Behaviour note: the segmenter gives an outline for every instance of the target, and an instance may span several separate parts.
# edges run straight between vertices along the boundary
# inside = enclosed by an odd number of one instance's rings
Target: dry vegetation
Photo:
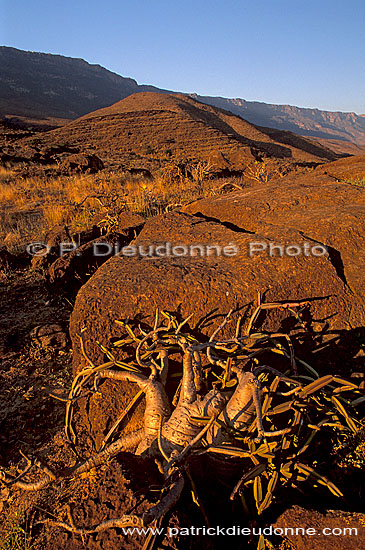
[[[363,177],[359,176],[359,177],[348,178],[346,181],[346,183],[350,183],[350,184],[359,186],[364,187],[365,187],[365,177]]]
[[[103,171],[97,174],[81,174],[48,178],[39,176],[21,178],[18,173],[6,168],[0,169],[0,238],[11,253],[22,251],[27,243],[39,240],[55,225],[66,224],[77,231],[88,228],[97,219],[101,219],[105,216],[111,217],[121,211],[130,210],[148,217],[168,211],[197,198],[209,196],[223,192],[226,187],[241,188],[242,179],[213,180],[210,176],[210,164],[200,163],[189,170],[189,175],[185,175],[183,170],[176,165],[166,166],[152,179],[137,175],[121,175],[120,173]]]

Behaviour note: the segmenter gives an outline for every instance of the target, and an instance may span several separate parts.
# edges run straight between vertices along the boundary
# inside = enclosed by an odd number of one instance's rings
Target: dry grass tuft
[[[210,166],[202,163],[186,173],[177,165],[165,166],[153,180],[139,176],[123,175],[113,172],[104,172],[94,175],[60,176],[51,178],[31,176],[23,179],[9,169],[0,168],[0,238],[10,251],[17,252],[24,251],[25,246],[31,241],[42,241],[46,233],[55,225],[66,224],[76,231],[83,231],[91,226],[96,217],[114,215],[123,210],[129,210],[139,213],[146,218],[169,211],[195,199],[224,192],[221,179],[218,183],[210,178]]]

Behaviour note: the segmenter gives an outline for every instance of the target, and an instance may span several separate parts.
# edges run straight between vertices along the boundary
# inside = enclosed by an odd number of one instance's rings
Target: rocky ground
[[[260,294],[265,301],[307,300],[311,305],[305,321],[305,334],[294,331],[296,353],[322,374],[336,373],[363,386],[364,364],[363,239],[364,231],[364,157],[355,157],[310,167],[292,166],[289,174],[278,172],[264,182],[258,172],[251,180],[234,179],[217,195],[174,207],[172,211],[146,219],[135,212],[119,212],[110,229],[102,232],[97,224],[71,235],[62,225],[48,234],[49,255],[30,261],[30,257],[11,254],[3,248],[0,259],[1,308],[0,373],[1,386],[0,441],[0,465],[15,474],[28,456],[35,454],[54,466],[75,463],[78,458],[64,437],[64,398],[75,374],[86,364],[80,348],[80,331],[85,329],[85,341],[91,360],[97,364],[105,359],[103,350],[95,344],[97,340],[107,347],[119,334],[115,319],[137,319],[151,326],[156,308],[174,312],[182,318],[192,315],[188,327],[200,338],[207,339],[230,309],[247,320]],[[134,509],[141,512],[157,501],[162,481],[154,462],[125,453],[105,466],[35,493],[1,491],[3,548],[15,548],[22,537],[22,548],[46,549],[117,548],[142,548],[146,537],[121,538],[120,530],[114,529],[90,536],[71,535],[43,521],[55,517],[65,520],[70,506],[76,524],[91,525]],[[355,444],[338,452],[344,465],[342,471],[333,457],[321,456],[322,469],[327,463],[346,494],[343,501],[318,493],[294,493],[278,498],[263,517],[243,521],[249,525],[363,526],[363,496],[361,486],[361,468],[364,464],[362,439]],[[76,417],[80,432],[78,454],[88,457],[135,393],[134,387],[105,383],[100,397],[93,395]],[[193,254],[187,257],[131,257],[93,258],[92,247],[94,240],[145,248],[172,245],[230,245],[239,248],[239,254],[225,256]],[[227,490],[209,477],[209,468],[202,462],[192,466],[211,525],[243,522],[241,505],[227,503]],[[204,525],[207,521],[187,490],[167,522],[169,526]],[[198,536],[176,539],[156,538],[155,548],[220,548],[227,545],[227,537],[212,539]],[[268,256],[270,244],[328,246],[328,255]],[[286,314],[279,312],[261,320],[260,331],[288,332],[294,329]],[[270,539],[273,548],[318,548],[318,539],[291,537]],[[64,237],[76,239],[82,247],[58,259],[57,247]],[[75,160],[77,170],[103,170],[86,157]],[[31,139],[4,128],[3,143]],[[360,548],[362,539],[340,538],[342,548]],[[248,255],[251,242],[263,242],[264,254]],[[143,415],[143,402],[136,410],[131,425],[138,426]],[[232,539],[232,548],[247,548],[247,540]],[[338,547],[339,537],[326,537],[327,548]],[[172,112],[180,114],[184,108],[173,100]],[[295,153],[294,143],[274,147],[287,147]],[[270,135],[266,135],[264,147],[270,146]],[[248,542],[255,548],[258,542],[256,537]],[[70,163],[65,171],[76,170]],[[142,154],[151,160],[151,151]],[[165,102],[160,110],[166,116]],[[196,119],[188,123],[195,129]]]

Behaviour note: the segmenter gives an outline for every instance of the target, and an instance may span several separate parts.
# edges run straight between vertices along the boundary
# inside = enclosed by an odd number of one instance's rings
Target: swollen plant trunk
[[[230,398],[226,406],[219,416],[208,435],[207,439],[211,446],[221,446],[231,441],[231,437],[229,433],[229,428],[244,432],[251,426],[256,414],[256,409],[253,397],[254,384],[257,384],[257,378],[250,372],[241,372],[237,375],[238,383],[236,390]],[[242,459],[228,455],[217,453],[210,453],[207,458],[210,471],[214,471],[216,479],[223,483],[223,485],[231,485],[233,480],[236,482],[238,476],[242,475]]]
[[[256,413],[255,404],[253,398],[253,388],[257,381],[253,373],[249,372],[242,372],[237,375],[238,380],[238,384],[236,389],[226,406],[217,419],[229,428],[241,431],[247,430],[250,426]],[[213,445],[220,445],[229,440],[227,432],[222,426],[216,424],[211,431],[211,439],[208,441]]]
[[[203,399],[194,401],[192,404],[185,401],[179,403],[169,419],[163,427],[162,432],[162,440],[166,449],[171,453],[174,449],[179,451],[191,442],[198,434],[202,428],[192,417],[207,417],[211,418],[218,415],[221,410],[226,406],[228,397],[215,390],[211,390]]]
[[[114,371],[110,370],[106,370],[98,372],[97,379],[107,378],[114,380],[125,380],[136,383],[144,393],[146,402],[144,417],[144,430],[143,437],[137,448],[136,454],[140,455],[151,446],[152,442],[157,438],[160,425],[169,418],[170,412],[170,408],[165,389],[162,383],[150,377],[148,378],[143,375],[138,373]]]

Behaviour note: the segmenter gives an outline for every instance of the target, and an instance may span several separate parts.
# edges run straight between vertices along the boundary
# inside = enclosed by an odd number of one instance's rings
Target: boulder
[[[94,154],[75,153],[70,155],[59,164],[59,168],[62,172],[67,174],[74,173],[88,173],[92,174],[96,173],[104,168],[104,164],[98,156]]]
[[[33,269],[38,269],[45,268],[55,261],[56,261],[60,254],[60,249],[61,243],[66,243],[77,242],[69,227],[65,225],[56,225],[45,236],[44,241],[45,247],[32,257],[31,264]]]
[[[106,214],[100,213],[93,218],[91,227],[81,231],[74,231],[71,226],[63,225],[58,225],[53,227],[45,236],[44,243],[46,246],[40,253],[33,256],[31,262],[33,268],[37,269],[41,268],[45,269],[62,255],[66,255],[66,248],[72,247],[72,243],[79,247],[105,234],[110,227],[110,219],[106,218]],[[126,237],[130,236],[129,241],[140,231],[144,224],[144,220],[139,214],[129,211],[122,211],[113,216],[113,231]],[[62,249],[62,243],[65,245]]]
[[[94,363],[104,362],[104,354],[95,342],[108,346],[110,338],[120,337],[121,329],[114,321],[118,319],[141,319],[152,325],[156,309],[177,312],[183,319],[193,314],[188,326],[197,334],[209,336],[231,308],[235,311],[233,323],[226,329],[226,335],[232,333],[232,327],[239,314],[252,311],[259,291],[267,301],[311,300],[312,327],[317,330],[327,327],[340,330],[347,328],[354,306],[354,296],[328,255],[282,255],[256,254],[249,256],[251,242],[260,242],[268,245],[279,243],[289,246],[295,243],[303,248],[307,244],[319,245],[294,229],[266,225],[263,232],[251,233],[232,225],[219,223],[185,213],[173,212],[148,220],[140,234],[132,243],[137,254],[115,256],[104,263],[79,291],[71,318],[70,331],[73,344],[74,375],[86,364],[80,349],[79,336],[82,328],[87,352]],[[92,437],[98,440],[116,416],[136,392],[135,386],[107,381],[103,386],[103,397],[91,397],[86,413]],[[276,311],[265,320],[264,329],[276,331],[281,329],[288,313]],[[133,427],[141,426],[143,407],[133,418]],[[163,255],[167,242],[173,247],[169,255]],[[210,245],[218,248],[206,249]],[[153,253],[149,257],[149,246]]]
[[[144,178],[149,179],[153,179],[153,176],[150,170],[146,168],[140,167],[132,167],[128,169],[127,168],[127,172],[132,175],[141,176]]]
[[[95,224],[90,229],[73,235],[68,228],[55,228],[48,239],[49,252],[45,258],[49,257],[54,260],[51,264],[46,274],[46,281],[52,288],[75,294],[78,290],[94,272],[101,265],[121,248],[129,244],[132,239],[136,237],[143,227],[144,219],[134,212],[126,211],[118,214],[115,218],[114,229],[105,235],[101,235],[103,228],[101,223],[103,219],[95,220]],[[75,247],[72,251],[66,252],[67,248],[61,251],[60,246],[62,242],[70,244],[70,248]]]
[[[113,230],[120,233],[132,231],[133,232],[139,233],[143,226],[145,222],[143,217],[137,213],[132,211],[126,210],[118,213],[114,216],[112,216],[115,222]],[[102,222],[106,219],[105,214],[98,214],[93,220],[94,228],[98,227],[102,232],[106,225]]]
[[[42,347],[52,347],[56,349],[63,349],[67,347],[68,342],[68,338],[61,325],[57,324],[43,324],[45,325],[40,325],[33,328],[30,334],[31,340]]]
[[[214,151],[210,153],[208,158],[208,162],[211,166],[211,170],[213,171],[217,171],[218,172],[222,170],[229,169],[230,165],[229,161],[227,159],[223,154],[221,151]]]

